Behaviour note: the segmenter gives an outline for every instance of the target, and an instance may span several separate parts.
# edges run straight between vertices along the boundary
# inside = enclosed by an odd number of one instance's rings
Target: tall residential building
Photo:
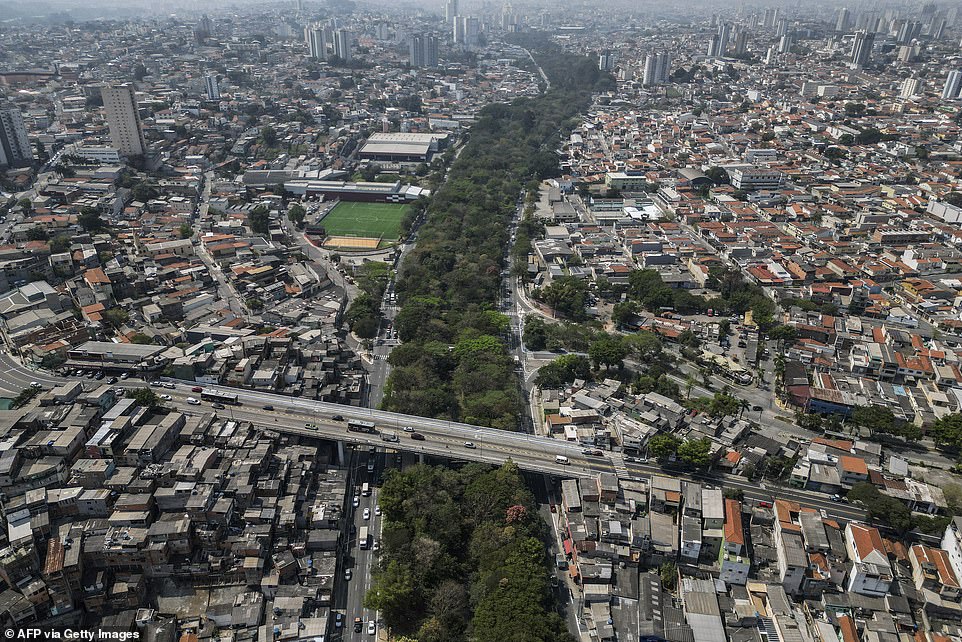
[[[914,62],[918,57],[921,50],[918,42],[910,45],[903,45],[899,47],[897,55],[897,62],[904,63]]]
[[[670,54],[664,52],[655,54],[648,54],[645,59],[643,74],[643,86],[655,86],[667,82],[670,65]]]
[[[835,27],[835,31],[839,32],[843,32],[849,27],[850,23],[850,13],[848,9],[843,6],[839,11]]]
[[[459,13],[458,0],[448,0],[445,5],[445,22],[450,25],[453,25],[453,20],[457,17]]]
[[[197,42],[201,43],[210,38],[212,34],[212,22],[208,16],[205,13],[200,20],[195,26],[193,32],[194,37]]]
[[[352,57],[352,52],[351,48],[352,40],[352,33],[345,29],[338,29],[334,35],[334,47],[336,56],[345,62],[350,62]]]
[[[602,71],[610,71],[615,67],[614,56],[609,50],[604,50],[599,55],[598,68]]]
[[[437,67],[438,63],[438,39],[433,35],[418,35],[411,38],[410,45],[410,63],[412,67],[425,67],[430,68]]]
[[[719,56],[720,46],[720,39],[718,34],[712,34],[709,38],[706,54],[709,57],[715,57]]]
[[[777,23],[775,36],[780,38],[788,33],[788,19],[784,18],[780,18]]]
[[[936,40],[940,40],[944,35],[945,29],[947,25],[947,21],[945,18],[941,18],[932,23],[930,27],[929,32],[930,37]]]
[[[857,29],[863,30],[872,33],[877,32],[882,23],[882,18],[877,12],[871,11],[873,12],[863,12],[859,13],[855,25]]]
[[[501,28],[507,32],[515,32],[519,23],[519,17],[515,12],[512,5],[509,3],[502,4],[501,13]]]
[[[792,33],[787,33],[782,35],[779,40],[778,53],[784,54],[785,53],[789,53],[794,44],[794,39]]]
[[[327,60],[328,46],[327,29],[317,26],[310,26],[305,29],[305,40],[309,50],[310,57],[316,59],[323,60]]]
[[[953,100],[959,97],[960,91],[962,88],[962,71],[954,70],[949,72],[943,89],[942,96],[942,100]]]
[[[766,8],[764,15],[763,28],[770,29],[774,27],[776,23],[778,14],[778,8]]]
[[[900,98],[905,99],[909,99],[919,93],[921,86],[921,81],[917,78],[907,78],[902,82],[900,93]]]
[[[717,56],[724,56],[727,51],[731,33],[731,24],[726,22],[719,25],[718,32],[719,43]]]
[[[112,144],[122,155],[136,156],[145,154],[146,146],[144,138],[133,86],[129,84],[111,86],[103,86],[102,91],[103,100]]]
[[[454,21],[453,28],[453,39],[456,44],[462,44],[468,49],[476,47],[479,41],[480,25],[477,17],[469,16],[457,16]]]
[[[220,93],[217,78],[214,74],[207,74],[205,77],[205,83],[207,98],[212,101],[220,99]]]
[[[905,21],[900,27],[897,36],[897,44],[908,44],[914,39],[918,38],[922,29],[922,23],[918,21]]]
[[[864,31],[860,31],[855,34],[851,58],[851,63],[856,66],[863,66],[870,61],[874,44],[875,34]]]
[[[455,17],[452,24],[452,39],[455,44],[464,44],[466,39],[465,29],[466,31],[466,25],[459,17]]]
[[[748,32],[744,29],[740,29],[735,36],[734,55],[737,56],[741,56],[745,54],[747,49]]]
[[[658,60],[656,70],[656,76],[659,83],[666,83],[668,82],[671,63],[671,56],[668,52],[663,52],[658,55]]]
[[[480,33],[480,22],[478,18],[473,16],[466,17],[466,26],[465,30],[466,38],[466,43],[469,48],[475,48],[479,45]]]
[[[18,108],[11,103],[0,104],[0,167],[7,168],[17,168],[30,166],[34,160],[23,118]]]

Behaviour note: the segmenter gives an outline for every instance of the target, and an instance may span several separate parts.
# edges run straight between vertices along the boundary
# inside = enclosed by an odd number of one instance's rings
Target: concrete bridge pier
[[[339,440],[335,443],[337,443],[337,451],[338,463],[343,466],[347,464],[347,459],[345,449],[345,445],[343,441]]]

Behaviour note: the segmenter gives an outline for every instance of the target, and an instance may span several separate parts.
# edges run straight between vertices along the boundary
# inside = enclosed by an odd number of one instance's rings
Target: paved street
[[[371,584],[371,573],[377,561],[377,553],[373,549],[374,542],[380,540],[381,517],[376,512],[378,489],[374,484],[383,466],[382,457],[364,448],[352,450],[350,457],[350,472],[348,490],[349,500],[347,530],[343,539],[345,543],[340,570],[337,580],[339,587],[335,592],[335,610],[343,613],[345,624],[342,630],[340,640],[370,640],[367,632],[368,622],[377,619],[377,613],[363,606],[364,597]],[[369,544],[362,549],[359,537],[362,527],[367,527],[369,534]],[[355,617],[360,617],[363,624],[361,632],[354,632],[353,625]],[[369,484],[369,495],[363,495],[362,488],[365,483]],[[346,579],[346,570],[351,571],[351,580]],[[374,469],[369,471],[368,462],[374,464]],[[359,502],[357,507],[353,506],[354,497]],[[364,518],[365,508],[369,511],[368,518]]]
[[[248,311],[244,302],[228,281],[221,268],[212,258],[202,243],[195,243],[194,247],[197,255],[207,267],[210,274],[216,283],[217,296],[228,305],[233,313],[239,317],[246,315]],[[199,205],[201,216],[206,215],[209,205],[213,181],[215,177],[214,172],[205,172],[204,177],[204,184]]]

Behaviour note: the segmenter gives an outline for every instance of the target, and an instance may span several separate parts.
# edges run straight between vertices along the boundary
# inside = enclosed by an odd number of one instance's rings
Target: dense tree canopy
[[[891,527],[900,532],[907,532],[912,526],[912,517],[911,512],[906,505],[897,499],[883,494],[872,484],[865,482],[860,482],[855,484],[848,493],[847,497],[850,502],[863,504],[868,512],[869,518]]]
[[[610,77],[601,73],[589,58],[562,53],[537,36],[519,35],[544,61],[544,70],[551,80],[551,90],[541,96],[488,105],[480,113],[465,147],[451,165],[447,181],[436,190],[426,211],[426,219],[418,233],[418,243],[405,259],[396,288],[403,307],[396,320],[399,336],[412,348],[391,353],[392,370],[386,387],[383,405],[387,409],[416,414],[446,417],[508,429],[516,429],[522,406],[513,365],[503,342],[498,351],[449,353],[448,346],[485,335],[502,338],[502,330],[491,330],[493,308],[497,300],[505,247],[509,242],[507,227],[522,188],[537,189],[539,181],[558,172],[557,160],[552,152],[566,124],[589,104],[592,90],[611,85]],[[577,300],[570,311],[578,310]]]
[[[686,440],[678,446],[677,453],[678,457],[685,463],[698,468],[707,468],[711,462],[710,450],[712,442],[707,436],[706,438]]]
[[[706,170],[705,174],[709,178],[717,185],[730,184],[730,179],[728,173],[723,167],[714,166]]]
[[[569,354],[560,356],[550,363],[539,368],[535,383],[542,388],[561,388],[573,382],[577,379],[589,379],[591,365],[589,359],[580,355]]]
[[[269,209],[264,205],[258,205],[249,213],[249,224],[252,231],[256,233],[267,234],[269,230]]]
[[[899,436],[905,439],[915,441],[921,439],[922,433],[918,426],[897,420],[891,409],[881,406],[872,405],[868,406],[857,406],[852,413],[852,421],[860,427],[868,430],[872,436],[885,435]]]
[[[438,467],[416,466],[401,472],[391,470],[378,499],[385,519],[382,539],[381,560],[364,605],[381,610],[395,633],[412,635],[421,642],[457,642],[467,640],[519,640],[569,642],[563,621],[553,610],[544,548],[542,541],[544,526],[516,465],[510,462],[495,470],[475,463],[457,471]]]
[[[306,211],[304,207],[298,203],[294,203],[288,210],[288,219],[296,225],[300,227],[303,223],[306,215]]]
[[[551,307],[555,314],[577,321],[584,319],[587,293],[587,283],[582,279],[566,276],[554,279],[546,286],[533,291],[533,296]]]
[[[133,399],[137,405],[152,409],[157,408],[160,404],[160,400],[157,394],[149,388],[138,388],[127,391],[127,396]]]
[[[938,419],[929,430],[928,433],[933,439],[937,447],[955,453],[962,452],[962,413],[954,413]]]
[[[98,210],[91,207],[84,207],[78,216],[77,221],[80,226],[87,232],[95,232],[101,230],[105,225]]]
[[[659,460],[666,460],[672,458],[677,454],[680,443],[680,440],[675,436],[667,434],[656,434],[649,439],[648,444],[648,450],[649,454]]]

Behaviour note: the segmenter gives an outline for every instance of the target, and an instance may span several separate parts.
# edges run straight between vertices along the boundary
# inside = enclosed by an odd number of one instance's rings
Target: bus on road
[[[348,421],[348,430],[353,432],[372,433],[377,432],[375,424],[372,422],[352,419]]]
[[[214,402],[218,402],[224,404],[238,405],[238,395],[236,394],[204,390],[201,393],[202,400]]]
[[[359,546],[360,550],[367,550],[370,544],[369,535],[369,531],[367,526],[362,526],[359,530],[358,538]]]

